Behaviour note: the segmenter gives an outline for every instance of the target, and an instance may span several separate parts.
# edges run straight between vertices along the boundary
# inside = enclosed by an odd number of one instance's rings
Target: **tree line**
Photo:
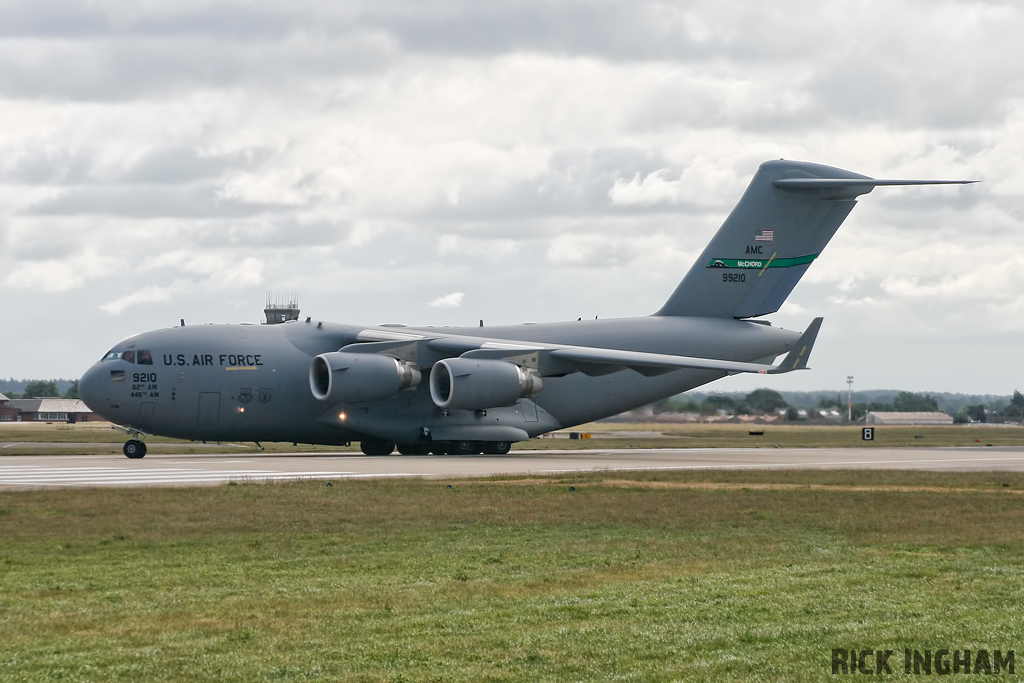
[[[874,401],[853,403],[851,409],[841,395],[821,398],[815,405],[791,405],[778,391],[761,388],[742,396],[723,394],[709,394],[699,401],[684,395],[671,398],[652,404],[653,413],[693,413],[707,416],[716,414],[743,415],[784,414],[789,421],[808,420],[807,411],[822,410],[835,410],[845,419],[850,412],[854,421],[861,419],[869,412],[944,412],[935,397],[930,394],[900,391],[894,396],[891,402]],[[965,404],[957,410],[947,411],[957,423],[985,422],[992,423],[1019,422],[1024,421],[1024,395],[1015,389],[1009,402],[995,401],[989,404]]]
[[[76,399],[80,398],[78,390],[79,380],[72,381],[66,391],[60,392],[56,380],[33,380],[26,383],[24,392],[12,391],[1,392],[10,399],[29,398],[57,398]]]

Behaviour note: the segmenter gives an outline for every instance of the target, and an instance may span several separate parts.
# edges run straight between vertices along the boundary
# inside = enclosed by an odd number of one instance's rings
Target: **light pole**
[[[852,422],[852,385],[854,378],[853,376],[847,376],[848,392],[848,422]]]

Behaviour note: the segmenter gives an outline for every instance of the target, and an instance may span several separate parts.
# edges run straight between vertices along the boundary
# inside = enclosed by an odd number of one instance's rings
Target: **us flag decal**
[[[774,230],[762,230],[760,234],[755,235],[755,241],[763,241],[772,242],[774,238]]]

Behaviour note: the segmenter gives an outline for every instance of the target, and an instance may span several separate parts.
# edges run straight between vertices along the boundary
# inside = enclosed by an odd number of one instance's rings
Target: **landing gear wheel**
[[[415,444],[398,444],[397,447],[399,453],[403,455],[412,456],[427,455],[430,451],[430,444],[413,443]]]
[[[484,454],[495,455],[495,454],[502,455],[509,453],[511,449],[512,443],[507,441],[500,441],[496,442],[484,442],[482,446],[482,451]]]
[[[365,439],[360,442],[361,451],[366,455],[373,456],[384,456],[389,455],[395,450],[395,443],[376,439]]]
[[[131,459],[141,459],[146,455],[147,451],[145,443],[135,439],[131,439],[124,444],[123,448],[123,452],[125,456]]]
[[[476,454],[479,450],[477,442],[469,441],[451,441],[447,449],[449,455],[463,455]]]

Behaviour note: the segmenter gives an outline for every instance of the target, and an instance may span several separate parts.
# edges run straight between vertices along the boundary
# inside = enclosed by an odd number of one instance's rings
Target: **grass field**
[[[951,446],[1024,446],[1024,429],[1017,427],[977,426],[897,426],[876,428],[874,442],[861,441],[861,426],[776,425],[758,426],[731,424],[700,425],[599,423],[580,426],[571,430],[591,434],[591,439],[542,438],[514,444],[516,450],[642,448],[858,447]],[[0,449],[0,455],[57,455],[82,453],[119,454],[126,437],[105,423],[88,423],[72,425],[0,424],[0,441],[15,442],[13,446]],[[171,451],[162,445],[173,445],[175,453],[257,452],[252,442],[202,446],[193,442],[149,436],[147,442],[155,453]],[[359,451],[358,445],[346,447],[280,443],[265,443],[266,452]],[[644,436],[610,438],[606,432],[660,432],[663,436],[656,438]],[[35,447],[33,442],[88,444],[82,445]],[[750,431],[762,431],[763,435],[751,436]]]
[[[333,481],[172,489],[98,489],[0,493],[0,680],[464,680],[831,680],[830,649],[1016,649],[1024,633],[1024,475],[854,471],[716,472],[602,473],[535,479]]]

